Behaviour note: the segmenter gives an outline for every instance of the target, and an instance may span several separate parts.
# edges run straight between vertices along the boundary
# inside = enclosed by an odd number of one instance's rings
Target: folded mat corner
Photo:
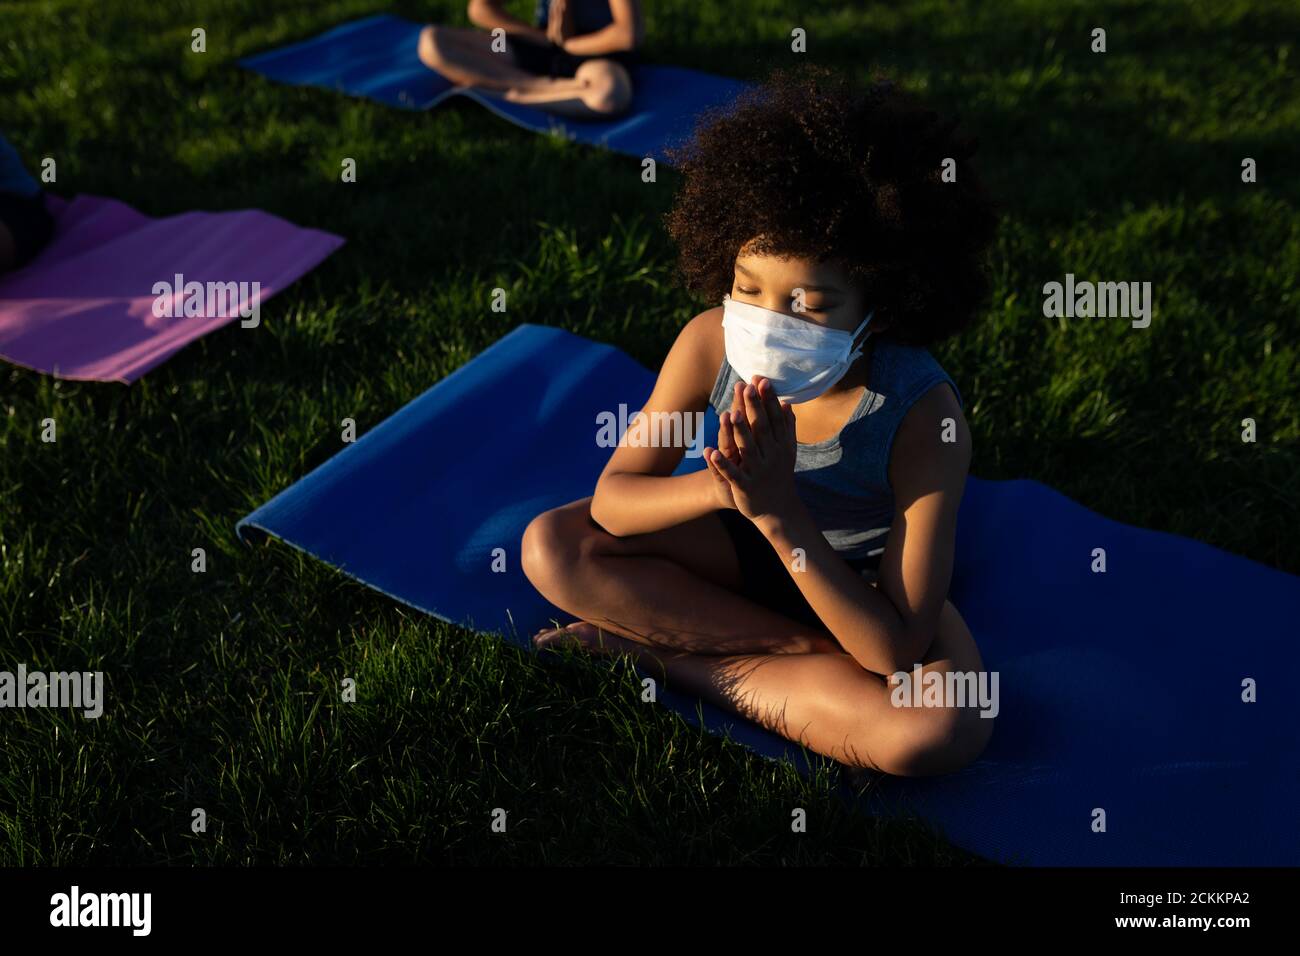
[[[244,283],[250,310],[294,283],[345,243],[343,237],[294,224],[258,209],[217,212],[194,211],[160,218],[150,217],[115,199],[81,194],[69,200],[47,193],[45,204],[56,222],[51,242],[25,267],[0,277],[0,358],[30,369],[72,380],[133,382],[189,343],[241,317],[231,306],[203,309],[205,316],[154,316],[155,283],[196,282],[206,291],[209,283]]]

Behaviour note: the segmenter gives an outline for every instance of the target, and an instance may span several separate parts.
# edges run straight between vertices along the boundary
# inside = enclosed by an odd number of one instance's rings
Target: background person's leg
[[[626,110],[632,101],[632,84],[630,74],[622,65],[607,59],[589,60],[578,64],[572,77],[555,77],[528,70],[518,63],[512,50],[531,51],[538,45],[515,39],[507,39],[507,52],[494,52],[491,47],[492,36],[479,30],[431,25],[421,31],[418,50],[421,61],[451,81],[460,85],[504,92],[508,101],[540,107],[554,113],[586,119],[608,118]]]
[[[518,66],[509,50],[502,52],[492,51],[492,35],[477,29],[429,25],[422,30],[418,43],[418,54],[423,63],[453,82],[462,85],[502,91],[526,85],[546,78],[537,76]]]
[[[51,239],[54,231],[54,220],[46,208],[44,194],[40,192],[29,196],[0,191],[0,272],[24,266],[39,253]]]
[[[6,271],[14,267],[17,257],[17,247],[13,236],[3,221],[0,221],[0,272]]]
[[[543,84],[535,84],[507,91],[506,98],[513,102],[538,106],[551,112],[587,119],[608,119],[625,112],[632,102],[632,83],[630,75],[624,67],[612,60],[600,59],[586,61],[580,65],[572,79],[555,79]]]

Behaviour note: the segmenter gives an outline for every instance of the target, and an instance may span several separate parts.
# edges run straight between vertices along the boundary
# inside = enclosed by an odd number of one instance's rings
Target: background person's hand
[[[551,0],[548,14],[547,27],[547,38],[557,46],[563,47],[565,41],[571,34],[567,0]]]

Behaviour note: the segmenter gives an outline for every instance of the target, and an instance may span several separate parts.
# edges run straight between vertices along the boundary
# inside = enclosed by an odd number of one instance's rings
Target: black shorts
[[[48,243],[53,233],[53,219],[45,207],[44,194],[39,192],[33,196],[22,196],[15,193],[0,191],[0,221],[13,237],[16,250],[15,268],[25,265]]]
[[[820,619],[804,597],[787,568],[767,540],[751,521],[733,509],[722,509],[717,512],[735,547],[743,583],[742,593],[754,602],[816,628],[825,629]],[[874,581],[882,555],[845,561],[867,581]]]
[[[510,36],[508,40],[516,65],[530,73],[555,78],[573,78],[582,63],[592,60],[610,60],[620,64],[630,71],[637,61],[636,51],[622,51],[594,56],[580,56],[569,53],[552,42],[542,43],[520,36]]]

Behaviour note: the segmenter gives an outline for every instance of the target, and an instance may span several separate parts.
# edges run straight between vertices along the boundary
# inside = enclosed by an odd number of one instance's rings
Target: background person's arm
[[[662,530],[718,509],[716,483],[707,468],[685,476],[671,476],[685,454],[685,447],[636,447],[625,444],[615,449],[596,486],[591,506],[591,517],[612,535],[623,536]],[[697,316],[682,329],[664,362],[652,393],[641,411],[651,416],[651,426],[655,425],[654,413],[678,413],[693,425],[695,411],[704,411],[722,359],[720,307]],[[711,436],[692,436],[701,446],[714,443]],[[629,433],[635,422],[629,409]],[[608,409],[616,416],[619,409]]]
[[[481,29],[489,31],[496,28],[501,28],[509,35],[521,36],[542,43],[547,43],[546,31],[514,17],[501,8],[500,0],[470,0],[467,13],[468,18],[473,24]]]
[[[569,36],[563,40],[562,47],[568,53],[579,56],[595,56],[633,50],[642,45],[644,34],[644,23],[638,0],[609,0],[612,22],[608,25],[591,33]]]

